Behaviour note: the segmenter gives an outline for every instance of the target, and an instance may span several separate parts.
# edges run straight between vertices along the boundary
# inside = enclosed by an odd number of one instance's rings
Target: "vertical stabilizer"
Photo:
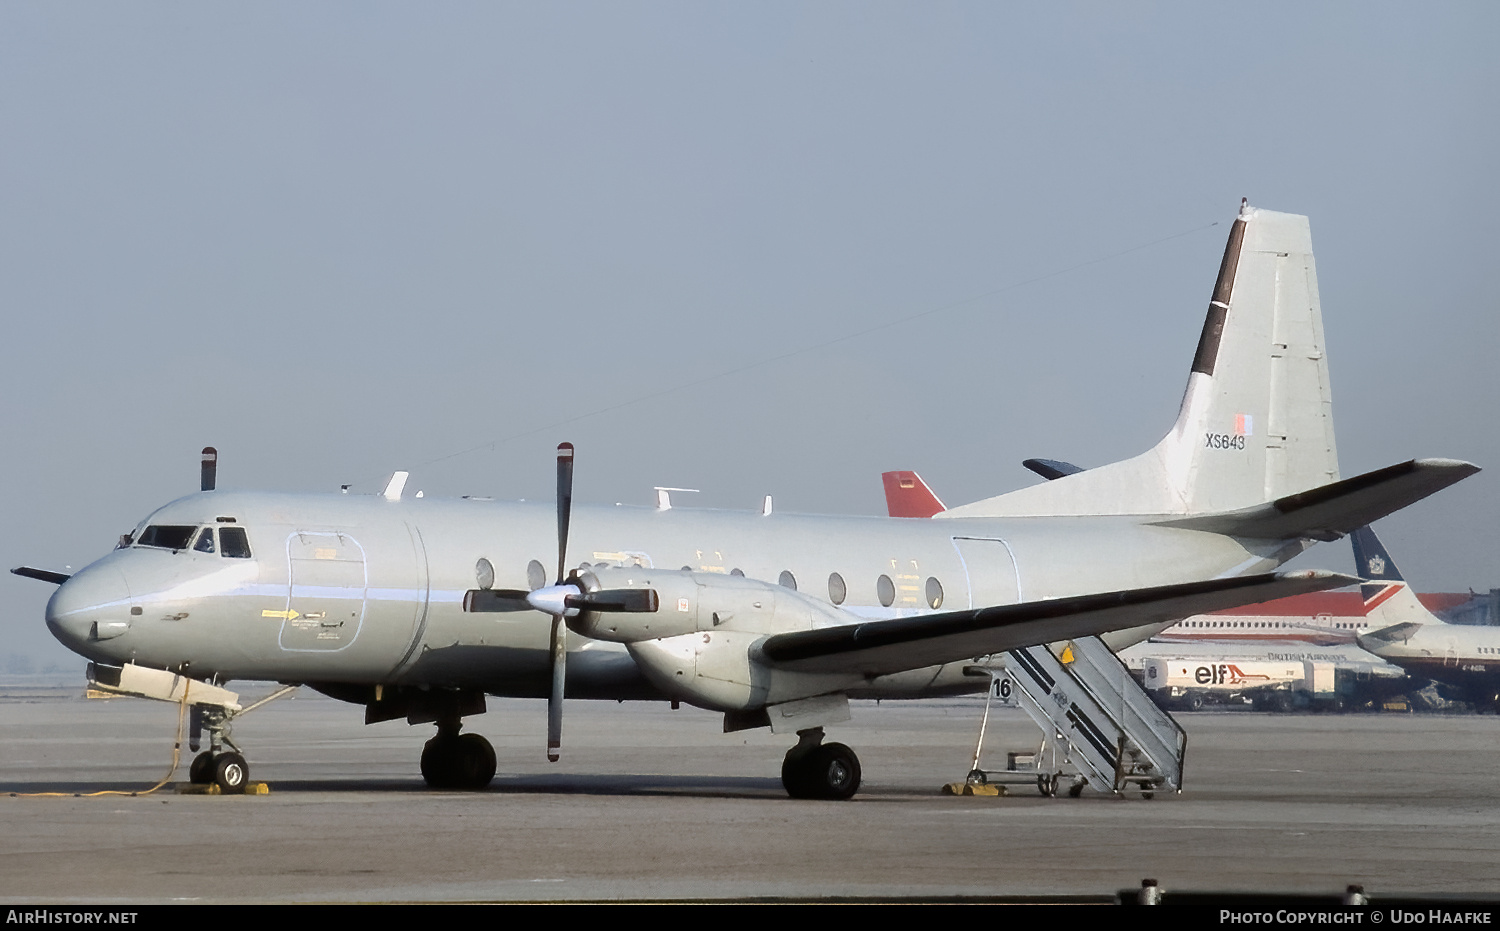
[[[1331,394],[1308,218],[1243,206],[1232,226],[1176,422],[1163,440],[1143,455],[944,512],[944,517],[1092,514],[1202,514],[1245,508],[1339,480],[1331,412]]]
[[[890,517],[929,518],[943,511],[943,504],[916,472],[909,471],[893,471],[881,473]]]
[[[1396,565],[1371,527],[1365,526],[1354,531],[1351,536],[1356,572],[1364,581],[1361,586],[1365,615],[1372,629],[1386,628],[1400,624],[1442,624],[1446,623],[1426,609],[1402,577]]]

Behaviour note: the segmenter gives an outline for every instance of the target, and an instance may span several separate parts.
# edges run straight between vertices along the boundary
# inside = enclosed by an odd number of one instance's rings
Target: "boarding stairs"
[[[1173,718],[1156,704],[1108,647],[1095,636],[1013,650],[973,670],[994,676],[990,695],[1009,693],[1046,734],[1054,735],[1063,761],[1077,768],[1079,778],[1070,794],[1076,796],[1084,784],[1119,795],[1132,784],[1146,797],[1161,789],[1181,790],[1186,734]],[[1045,794],[1054,794],[1060,773],[1052,773],[1039,782]],[[977,748],[974,769],[979,774]]]

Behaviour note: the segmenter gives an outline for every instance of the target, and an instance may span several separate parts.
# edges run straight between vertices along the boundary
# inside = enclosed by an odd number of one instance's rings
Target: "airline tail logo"
[[[1195,670],[1194,679],[1199,685],[1229,685],[1236,686],[1256,682],[1270,682],[1270,677],[1266,675],[1252,675],[1244,673],[1234,664],[1223,663],[1200,666]]]
[[[1404,584],[1399,582],[1388,582],[1383,584],[1365,585],[1361,587],[1364,594],[1364,607],[1367,614],[1380,606],[1404,588]],[[1374,568],[1373,564],[1380,558],[1375,557],[1370,560],[1373,574]]]
[[[1385,572],[1386,562],[1380,555],[1374,555],[1367,561],[1368,575],[1373,578],[1377,578],[1383,576]]]

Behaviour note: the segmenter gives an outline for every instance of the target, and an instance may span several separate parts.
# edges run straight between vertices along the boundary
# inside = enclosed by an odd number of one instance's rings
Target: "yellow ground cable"
[[[188,697],[192,680],[185,680],[184,685],[184,693],[179,705],[179,714],[176,737],[173,749],[171,766],[167,774],[156,784],[149,789],[136,791],[124,790],[103,790],[86,793],[50,792],[30,793],[10,793],[10,797],[80,797],[123,796],[134,797],[152,794],[168,784],[179,765],[184,722],[188,705]]]

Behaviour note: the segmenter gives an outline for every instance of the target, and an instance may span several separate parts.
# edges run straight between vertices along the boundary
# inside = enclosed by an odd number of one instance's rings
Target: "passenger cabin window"
[[[548,575],[544,566],[538,561],[534,559],[527,564],[527,583],[530,591],[535,591],[546,586],[548,582]]]
[[[186,549],[198,529],[196,526],[152,525],[143,530],[135,544],[139,546],[177,550]]]
[[[245,529],[241,527],[232,527],[227,526],[218,528],[222,556],[228,558],[251,558],[252,554],[249,545]]]
[[[839,573],[836,572],[829,575],[828,588],[830,601],[836,605],[842,605],[847,596],[847,587],[845,581]]]
[[[925,591],[927,602],[932,609],[937,609],[942,605],[944,594],[941,584],[935,577],[930,577],[926,580],[925,587]]]

